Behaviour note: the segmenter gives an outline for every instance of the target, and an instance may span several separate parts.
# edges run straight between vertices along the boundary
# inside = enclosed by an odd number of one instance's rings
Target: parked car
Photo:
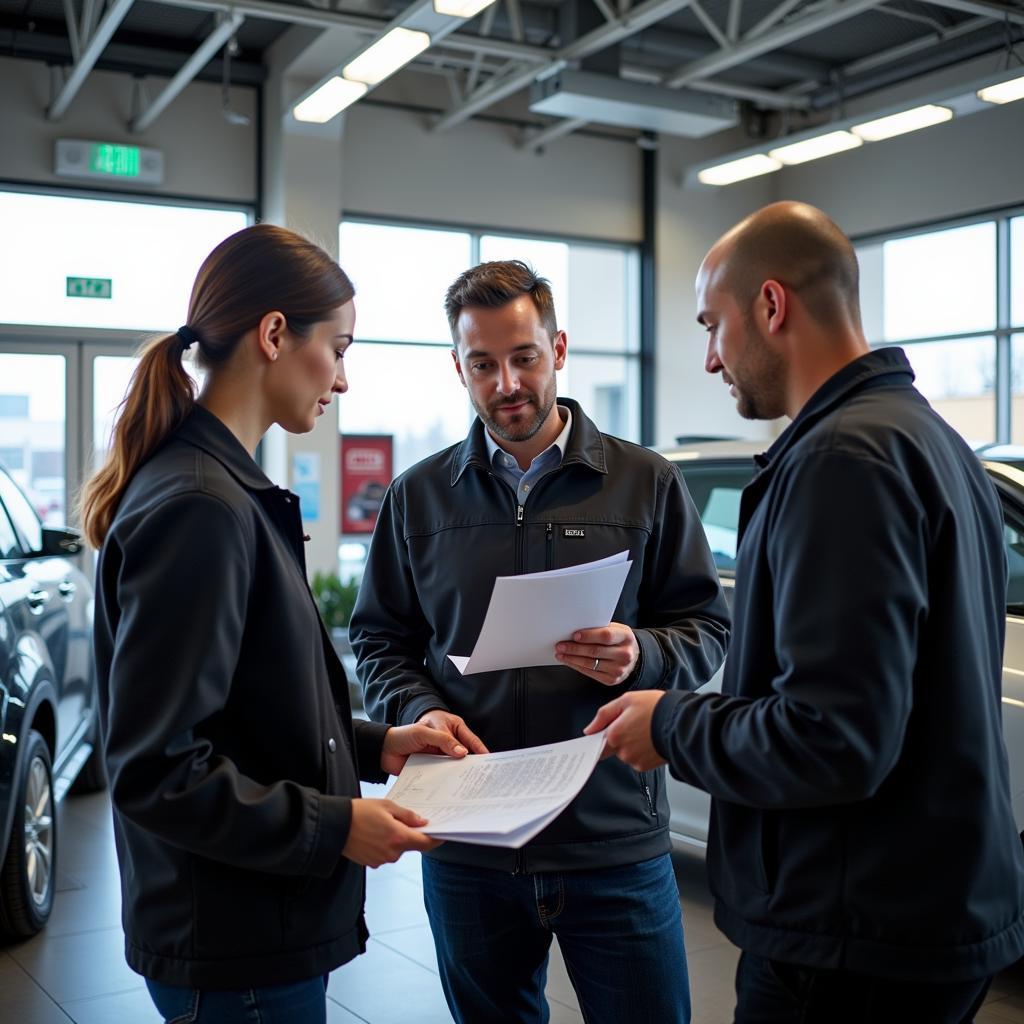
[[[1004,650],[1002,713],[1004,736],[1008,754],[1014,817],[1024,840],[1024,447],[988,445],[976,452],[999,494],[1004,516],[1004,544],[1009,566],[1006,635]],[[700,515],[729,602],[734,585],[740,494],[754,474],[753,455],[765,449],[766,445],[742,441],[723,441],[680,446],[661,453],[679,469]],[[670,826],[675,842],[704,848],[707,840],[710,798],[703,792],[669,777]],[[722,671],[700,691],[721,690]]]
[[[0,934],[7,938],[28,937],[43,928],[53,908],[58,837],[57,805],[73,785],[80,791],[102,788],[104,781],[99,745],[95,673],[92,652],[93,593],[90,583],[71,558],[83,548],[79,535],[69,530],[43,526],[35,509],[6,472],[0,467],[0,845]]]

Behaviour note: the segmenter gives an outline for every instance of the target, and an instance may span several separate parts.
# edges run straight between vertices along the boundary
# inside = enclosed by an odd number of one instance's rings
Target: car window
[[[23,555],[42,551],[42,528],[40,520],[29,502],[6,473],[0,469],[0,501],[5,506],[21,542]]]
[[[1018,614],[1024,612],[1024,523],[1013,513],[1004,508],[1004,521],[1003,536],[1008,566],[1007,605]]]
[[[698,511],[718,570],[728,574],[735,570],[740,499],[743,490],[754,474],[754,463],[724,464],[675,463],[685,482]]]
[[[21,554],[20,545],[2,506],[0,506],[0,559],[15,558]],[[2,617],[2,611],[0,611],[0,617]]]

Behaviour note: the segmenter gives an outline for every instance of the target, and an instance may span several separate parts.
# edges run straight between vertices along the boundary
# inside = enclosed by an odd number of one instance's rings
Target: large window
[[[872,345],[902,344],[915,371],[917,387],[968,442],[976,446],[993,441],[1024,441],[1024,368],[1011,331],[1024,325],[1024,217],[1000,217],[864,243],[857,247],[861,268],[861,294],[864,328]]]
[[[344,356],[350,391],[339,400],[339,428],[343,434],[384,434],[393,436],[394,473],[400,473],[421,459],[464,438],[474,415],[451,358],[451,338],[443,306],[446,289],[462,272],[481,261],[513,258],[525,261],[551,282],[558,321],[569,337],[569,359],[558,377],[558,393],[578,400],[603,430],[638,442],[640,430],[639,260],[636,248],[619,245],[511,236],[503,234],[344,220],[339,233],[340,262],[356,286],[356,342]],[[359,574],[365,553],[366,537],[343,537],[340,549],[342,577]]]
[[[150,203],[0,191],[0,223],[3,227],[3,244],[0,248],[0,323],[142,330],[173,330],[183,321],[195,275],[203,259],[224,237],[246,226],[250,216],[242,209],[213,209]]]

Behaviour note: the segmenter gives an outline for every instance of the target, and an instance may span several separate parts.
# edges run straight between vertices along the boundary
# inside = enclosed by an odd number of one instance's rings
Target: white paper
[[[463,675],[506,669],[560,664],[555,656],[555,644],[570,638],[576,630],[605,626],[610,622],[632,563],[626,550],[604,559],[560,569],[496,579],[483,625],[472,654],[468,657],[450,654],[449,659]]]
[[[548,825],[573,799],[588,780],[604,748],[604,732],[591,736],[520,750],[482,755],[469,755],[462,759],[428,755],[412,755],[388,794],[390,799],[429,820],[423,831],[438,838],[489,845],[518,848]]]

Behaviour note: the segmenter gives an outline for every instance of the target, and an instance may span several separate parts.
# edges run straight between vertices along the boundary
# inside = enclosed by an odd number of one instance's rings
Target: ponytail
[[[97,550],[103,543],[126,487],[140,466],[186,418],[195,403],[195,385],[182,364],[183,344],[179,334],[172,334],[149,342],[141,352],[141,360],[133,374],[126,396],[118,408],[120,413],[113,432],[111,448],[106,463],[86,484],[81,494],[80,509],[85,538]]]

